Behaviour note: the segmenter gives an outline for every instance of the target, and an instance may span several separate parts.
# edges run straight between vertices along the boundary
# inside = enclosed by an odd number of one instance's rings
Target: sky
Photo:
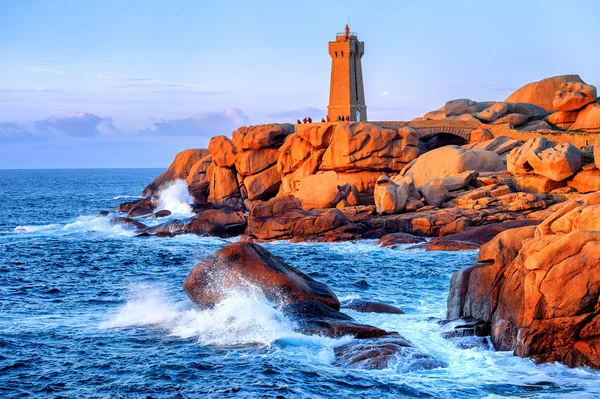
[[[600,86],[600,56],[597,27],[600,17],[600,0],[496,0],[297,1],[71,0],[0,0],[0,169],[33,168],[167,167],[178,152],[188,148],[206,148],[211,136],[231,134],[238,126],[272,122],[292,122],[307,115],[319,120],[325,113],[328,101],[331,60],[326,47],[349,20],[351,29],[365,44],[365,54],[362,60],[368,120],[409,120],[437,108],[454,98],[470,98],[477,101],[502,100],[522,85],[551,76],[577,73],[588,83]]]

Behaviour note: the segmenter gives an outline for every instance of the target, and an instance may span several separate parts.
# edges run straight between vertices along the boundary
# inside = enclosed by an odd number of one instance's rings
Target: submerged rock
[[[413,346],[413,344],[398,334],[392,334],[386,337],[373,339],[354,340],[346,344],[337,347],[334,351],[336,357],[334,365],[350,368],[378,370],[392,367],[404,371],[422,370],[445,367],[444,363],[439,361],[432,356],[424,352]]]
[[[337,311],[340,307],[339,300],[327,285],[313,279],[299,270],[286,264],[259,245],[249,242],[237,242],[225,246],[196,265],[184,282],[184,289],[194,304],[200,308],[211,307],[222,300],[229,290],[237,288],[243,289],[248,283],[262,290],[267,299],[277,303],[289,304],[301,301],[318,301]]]
[[[417,244],[421,243],[426,242],[425,238],[419,237],[407,233],[400,232],[394,233],[381,237],[376,244],[384,247],[391,247],[393,250],[397,245],[404,244]]]
[[[345,303],[342,303],[341,307],[347,309],[351,309],[363,313],[377,313],[400,314],[404,314],[404,311],[392,305],[385,304],[377,302],[356,299]]]
[[[390,335],[385,330],[369,325],[359,323],[349,316],[334,309],[319,301],[311,300],[303,300],[285,305],[282,309],[285,315],[293,319],[297,324],[299,332],[311,335],[322,335],[335,338],[351,335],[357,338],[372,338]]]
[[[147,227],[146,225],[142,223],[128,217],[118,217],[116,218],[110,219],[111,225],[115,226],[118,225],[129,228],[132,228],[140,231],[146,229]]]

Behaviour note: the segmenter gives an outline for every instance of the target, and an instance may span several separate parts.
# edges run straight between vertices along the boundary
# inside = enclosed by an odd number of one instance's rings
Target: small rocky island
[[[350,122],[266,125],[241,127],[230,136],[214,136],[206,149],[189,149],[178,154],[170,167],[143,190],[144,199],[119,205],[115,212],[128,214],[111,221],[132,227],[142,236],[207,235],[223,237],[242,236],[242,240],[226,246],[213,256],[220,261],[207,260],[195,267],[183,286],[196,306],[206,307],[218,300],[218,286],[236,284],[232,276],[242,276],[285,305],[285,312],[297,318],[302,332],[335,336],[350,334],[360,338],[350,349],[341,346],[335,354],[348,364],[360,361],[374,368],[385,367],[386,357],[406,350],[419,351],[397,334],[359,324],[341,312],[339,300],[328,287],[283,263],[256,243],[274,240],[327,241],[379,239],[380,245],[393,246],[408,243],[431,250],[480,249],[477,264],[457,272],[452,278],[448,302],[448,319],[465,319],[457,334],[490,336],[494,348],[542,362],[560,361],[568,365],[600,368],[600,144],[600,104],[595,87],[587,84],[577,75],[563,75],[528,84],[501,102],[478,102],[467,99],[451,100],[441,108],[412,121]],[[160,192],[179,179],[187,183],[195,216],[148,227],[134,217],[170,215],[168,211],[156,212]],[[384,304],[363,303],[354,307],[390,311]],[[423,355],[424,366],[437,367],[436,361]]]

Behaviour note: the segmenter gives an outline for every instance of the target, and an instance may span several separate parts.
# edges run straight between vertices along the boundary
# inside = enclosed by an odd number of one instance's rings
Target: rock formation
[[[559,361],[571,366],[587,366],[600,368],[600,269],[600,194],[596,193],[565,203],[536,227],[532,226],[515,229],[498,234],[492,241],[482,246],[478,259],[481,263],[453,274],[448,302],[448,318],[473,317],[490,325],[491,339],[496,349],[512,351],[517,356],[530,357],[539,362]]]

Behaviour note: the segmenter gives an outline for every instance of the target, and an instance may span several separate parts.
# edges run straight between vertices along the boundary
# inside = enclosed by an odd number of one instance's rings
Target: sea
[[[406,312],[399,315],[345,312],[358,321],[399,333],[421,350],[439,360],[443,366],[424,370],[407,358],[399,358],[382,371],[336,366],[334,349],[353,339],[303,335],[295,331],[295,322],[283,314],[278,305],[267,301],[259,290],[231,291],[211,310],[194,309],[181,286],[194,265],[226,244],[235,240],[183,235],[172,238],[136,237],[134,231],[109,223],[114,214],[97,218],[99,210],[113,211],[119,203],[134,199],[162,169],[82,169],[78,170],[0,170],[0,398],[436,398],[600,398],[600,371],[584,368],[569,368],[561,364],[539,364],[482,345],[469,345],[442,336],[455,325],[443,323],[451,273],[475,263],[477,251],[430,252],[405,246],[394,249],[378,247],[375,240],[337,243],[305,243],[271,242],[263,246],[292,266],[329,285],[342,301],[365,299],[396,305]],[[185,185],[175,184],[161,196],[161,208],[173,210],[172,220],[191,216]],[[162,220],[144,219],[143,223],[156,224]]]

